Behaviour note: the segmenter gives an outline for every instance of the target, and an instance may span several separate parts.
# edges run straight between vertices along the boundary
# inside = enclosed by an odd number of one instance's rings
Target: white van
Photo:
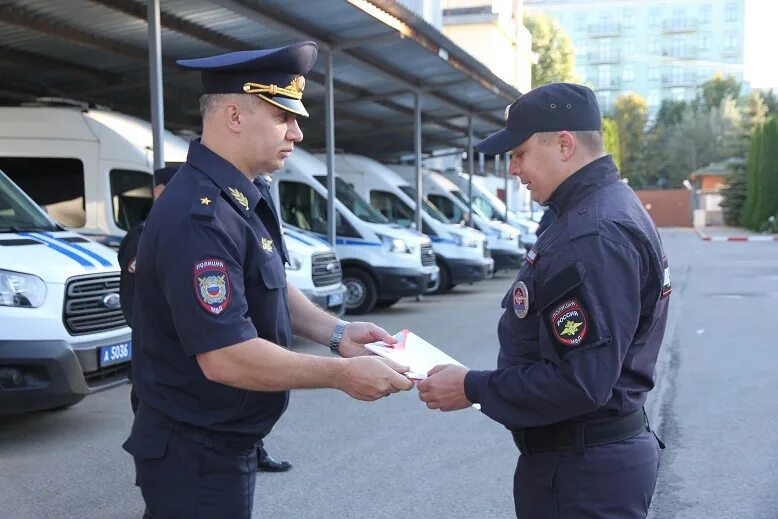
[[[520,268],[527,253],[521,243],[520,231],[502,222],[485,218],[477,213],[469,215],[467,202],[459,187],[444,176],[436,172],[425,171],[423,175],[423,189],[425,198],[442,212],[452,222],[467,222],[468,218],[472,218],[473,227],[485,234],[493,257],[495,270],[512,269]],[[388,166],[410,182],[415,175],[415,168],[411,166]]]
[[[421,215],[422,225],[421,231],[430,237],[440,271],[440,280],[438,293],[444,293],[460,283],[473,283],[487,278],[493,273],[494,265],[484,234],[460,223],[453,224],[438,210],[424,199],[422,203],[423,210]],[[406,192],[415,193],[407,181],[381,163],[364,156],[338,153],[335,157],[335,165],[338,175],[350,183],[357,193],[366,200],[384,216],[406,227],[415,226],[415,198],[411,198]]]
[[[343,273],[343,282],[346,287],[346,313],[358,314],[368,312],[376,306],[390,306],[402,297],[419,295],[437,288],[439,272],[430,239],[420,233],[411,231],[392,224],[360,197],[341,179],[336,179],[336,253],[341,262]],[[270,189],[286,227],[294,226],[325,240],[327,231],[327,191],[324,185],[327,172],[324,164],[306,151],[297,147],[281,170],[274,173]]]
[[[472,204],[473,210],[484,218],[501,221],[521,231],[521,240],[528,252],[537,240],[536,232],[539,225],[531,219],[522,217],[507,209],[505,203],[483,185],[479,177],[474,177],[472,185]],[[454,182],[460,189],[463,195],[467,195],[469,180],[469,175],[465,173],[459,173],[454,170],[449,170],[443,173],[446,177]]]
[[[0,107],[0,168],[56,220],[66,227],[91,237],[116,249],[126,231],[145,219],[152,204],[153,167],[152,126],[147,122],[124,114],[75,106]],[[308,245],[300,241],[287,240],[287,246],[299,261],[301,269],[287,271],[293,284],[316,303],[327,302],[323,307],[337,313],[342,311],[342,304],[335,303],[344,289],[337,276],[314,277],[313,261],[329,262],[320,254],[334,254],[326,244]],[[186,160],[189,142],[165,130],[165,158],[168,164],[180,164]],[[320,284],[328,280],[333,282],[329,285]]]
[[[0,415],[63,407],[76,403],[87,395],[125,382],[132,354],[131,335],[120,307],[119,292],[119,268],[114,251],[59,226],[0,170],[0,331]]]
[[[342,272],[339,260],[328,244],[322,240],[285,226],[283,236],[290,258],[290,262],[286,267],[287,279],[296,287],[300,289],[307,298],[322,308],[342,317],[345,311],[345,287],[342,283]]]

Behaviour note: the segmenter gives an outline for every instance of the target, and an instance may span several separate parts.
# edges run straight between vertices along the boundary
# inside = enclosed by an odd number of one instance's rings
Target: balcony
[[[620,52],[616,51],[611,51],[609,52],[589,52],[587,56],[588,58],[588,63],[593,64],[599,64],[618,63],[621,58]]]
[[[688,60],[697,59],[698,55],[697,46],[688,46],[688,45],[681,48],[664,48],[661,54],[663,57],[670,58],[676,60]]]
[[[698,30],[699,22],[695,19],[683,18],[685,19],[668,19],[663,21],[662,29],[664,33],[672,34],[677,33],[681,33],[694,32]]]
[[[662,86],[667,88],[678,87],[693,87],[697,86],[698,82],[695,75],[691,74],[684,75],[675,76],[671,75],[662,75]]]
[[[621,32],[621,28],[620,24],[614,23],[597,23],[588,25],[588,36],[593,38],[608,37],[615,37],[619,36]]]
[[[619,90],[621,85],[621,78],[612,78],[608,81],[597,81],[594,86],[594,90],[598,91],[609,90]]]

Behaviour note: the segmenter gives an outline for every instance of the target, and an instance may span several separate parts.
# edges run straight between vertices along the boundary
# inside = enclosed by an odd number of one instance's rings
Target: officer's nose
[[[517,157],[512,157],[509,163],[508,171],[510,175],[518,177],[521,173],[520,163]]]
[[[287,140],[297,143],[301,142],[303,139],[303,133],[299,126],[297,119],[294,117],[288,125],[287,134],[286,136]]]

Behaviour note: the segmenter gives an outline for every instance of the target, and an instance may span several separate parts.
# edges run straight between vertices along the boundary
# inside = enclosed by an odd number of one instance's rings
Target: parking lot
[[[775,470],[778,452],[773,441],[778,419],[771,413],[778,384],[776,377],[775,335],[771,328],[778,292],[777,243],[705,243],[690,231],[668,230],[662,232],[673,271],[672,313],[657,371],[659,383],[649,399],[648,412],[666,443],[651,518],[769,518],[778,510]],[[413,391],[371,403],[357,402],[336,391],[294,391],[288,411],[265,442],[270,453],[295,465],[288,474],[258,474],[255,517],[300,518],[360,517],[391,518],[400,516],[470,518],[513,517],[512,476],[517,454],[509,433],[474,409],[448,414],[427,411]],[[140,518],[144,505],[134,485],[131,457],[120,448],[131,426],[128,385],[93,395],[70,409],[3,419],[0,429],[0,516],[21,519],[56,516],[62,518]],[[449,295],[404,300],[389,309],[366,316],[391,332],[410,328],[472,368],[493,368],[497,350],[496,326],[500,299],[511,283],[514,273],[503,273],[477,285],[458,287]],[[323,347],[299,343],[296,350],[327,354]]]

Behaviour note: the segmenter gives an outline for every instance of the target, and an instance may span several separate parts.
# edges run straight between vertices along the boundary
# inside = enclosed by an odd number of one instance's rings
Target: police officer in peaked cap
[[[303,136],[296,117],[308,115],[303,104],[304,76],[314,65],[318,49],[314,42],[302,42],[282,48],[236,52],[207,58],[178,61],[181,66],[201,72],[203,92],[200,103],[203,122],[202,139],[192,140],[186,161],[151,210],[140,241],[137,257],[133,336],[135,389],[140,401],[131,432],[123,447],[134,457],[138,482],[151,518],[251,517],[257,459],[254,445],[268,433],[285,410],[290,388],[336,388],[360,400],[374,400],[412,387],[403,367],[364,354],[363,344],[377,340],[396,341],[373,323],[341,321],[310,303],[299,290],[286,282],[284,263],[288,261],[278,217],[263,176],[279,169]],[[330,347],[339,357],[313,356],[289,352],[293,332]]]
[[[592,90],[577,84],[553,83],[532,90],[507,107],[505,127],[475,146],[483,154],[511,153],[509,171],[530,189],[533,200],[548,206],[558,217],[538,239],[502,301],[503,312],[498,327],[500,347],[496,370],[477,371],[455,366],[438,366],[418,385],[420,397],[429,408],[451,411],[479,403],[482,412],[509,429],[520,454],[514,478],[515,515],[529,519],[566,519],[590,517],[621,519],[646,517],[654,490],[662,445],[650,429],[642,406],[654,383],[654,369],[666,325],[670,289],[669,270],[657,230],[632,189],[620,181],[616,165],[603,148],[600,111]]]

